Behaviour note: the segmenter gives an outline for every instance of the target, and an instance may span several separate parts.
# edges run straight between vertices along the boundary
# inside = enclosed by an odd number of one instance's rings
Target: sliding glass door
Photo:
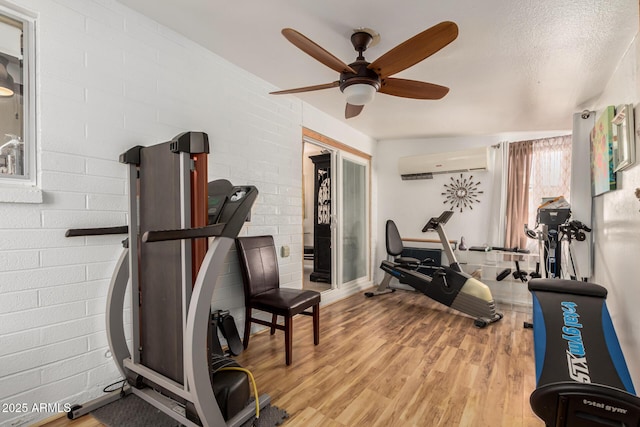
[[[349,153],[341,152],[341,160],[340,165],[341,173],[340,186],[341,190],[340,219],[339,227],[341,247],[340,284],[345,284],[362,280],[369,280],[369,200],[368,160],[360,158]]]

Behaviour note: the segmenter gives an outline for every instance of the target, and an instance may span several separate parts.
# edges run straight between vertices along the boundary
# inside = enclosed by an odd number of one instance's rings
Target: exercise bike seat
[[[410,257],[404,257],[400,256],[404,249],[403,243],[396,225],[392,220],[387,220],[386,225],[386,248],[388,255],[393,256],[393,262],[399,264],[406,266],[413,266],[416,268],[422,264],[422,261],[416,258]]]

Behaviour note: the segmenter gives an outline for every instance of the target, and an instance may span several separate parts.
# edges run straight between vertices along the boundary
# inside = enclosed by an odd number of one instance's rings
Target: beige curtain
[[[527,223],[533,228],[537,221],[537,209],[542,202],[543,198],[551,198],[562,196],[570,203],[571,159],[571,151],[572,135],[548,138],[533,141],[533,156],[531,162],[531,176],[530,181],[531,187],[529,197],[529,215]]]
[[[505,246],[523,248],[527,246],[527,238],[524,232],[524,224],[527,223],[529,214],[529,191],[531,166],[533,151],[533,141],[522,141],[509,144],[507,186],[507,205]]]

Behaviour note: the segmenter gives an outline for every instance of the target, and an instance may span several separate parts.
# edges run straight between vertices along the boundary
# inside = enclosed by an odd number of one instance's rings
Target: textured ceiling
[[[459,28],[459,37],[445,48],[416,65],[394,76],[430,82],[450,87],[450,93],[440,101],[406,99],[380,94],[355,118],[344,120],[344,97],[338,88],[294,95],[376,139],[571,129],[573,112],[591,108],[638,31],[638,0],[452,0],[447,2],[399,0],[388,2],[356,0],[248,0],[240,3],[215,0],[118,0],[124,4],[195,41],[224,58],[281,89],[286,89],[332,82],[338,79],[337,73],[308,56],[288,42],[279,32],[285,27],[294,28],[345,62],[350,64],[357,56],[349,40],[353,28],[369,27],[381,34],[381,42],[364,53],[370,62],[408,38],[442,21],[455,21]]]

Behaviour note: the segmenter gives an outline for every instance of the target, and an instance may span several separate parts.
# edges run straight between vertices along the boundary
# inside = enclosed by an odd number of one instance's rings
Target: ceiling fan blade
[[[435,84],[418,81],[394,78],[384,78],[382,82],[379,92],[399,97],[419,99],[441,99],[449,92],[449,88]]]
[[[375,71],[382,77],[386,77],[392,75],[412,66],[435,53],[456,39],[458,35],[458,28],[456,24],[449,21],[444,21],[424,31],[409,39],[387,52],[367,66]]]
[[[297,47],[315,59],[332,69],[340,73],[345,72],[349,72],[357,74],[355,70],[314,42],[294,29],[286,28],[281,31],[284,37]]]
[[[304,87],[285,90],[270,92],[270,94],[285,94],[298,93],[325,89],[337,87],[339,86],[339,80],[334,82],[330,83],[311,86]]]
[[[348,119],[356,116],[360,114],[364,107],[364,105],[353,105],[348,103],[346,104],[345,113],[345,118]]]

